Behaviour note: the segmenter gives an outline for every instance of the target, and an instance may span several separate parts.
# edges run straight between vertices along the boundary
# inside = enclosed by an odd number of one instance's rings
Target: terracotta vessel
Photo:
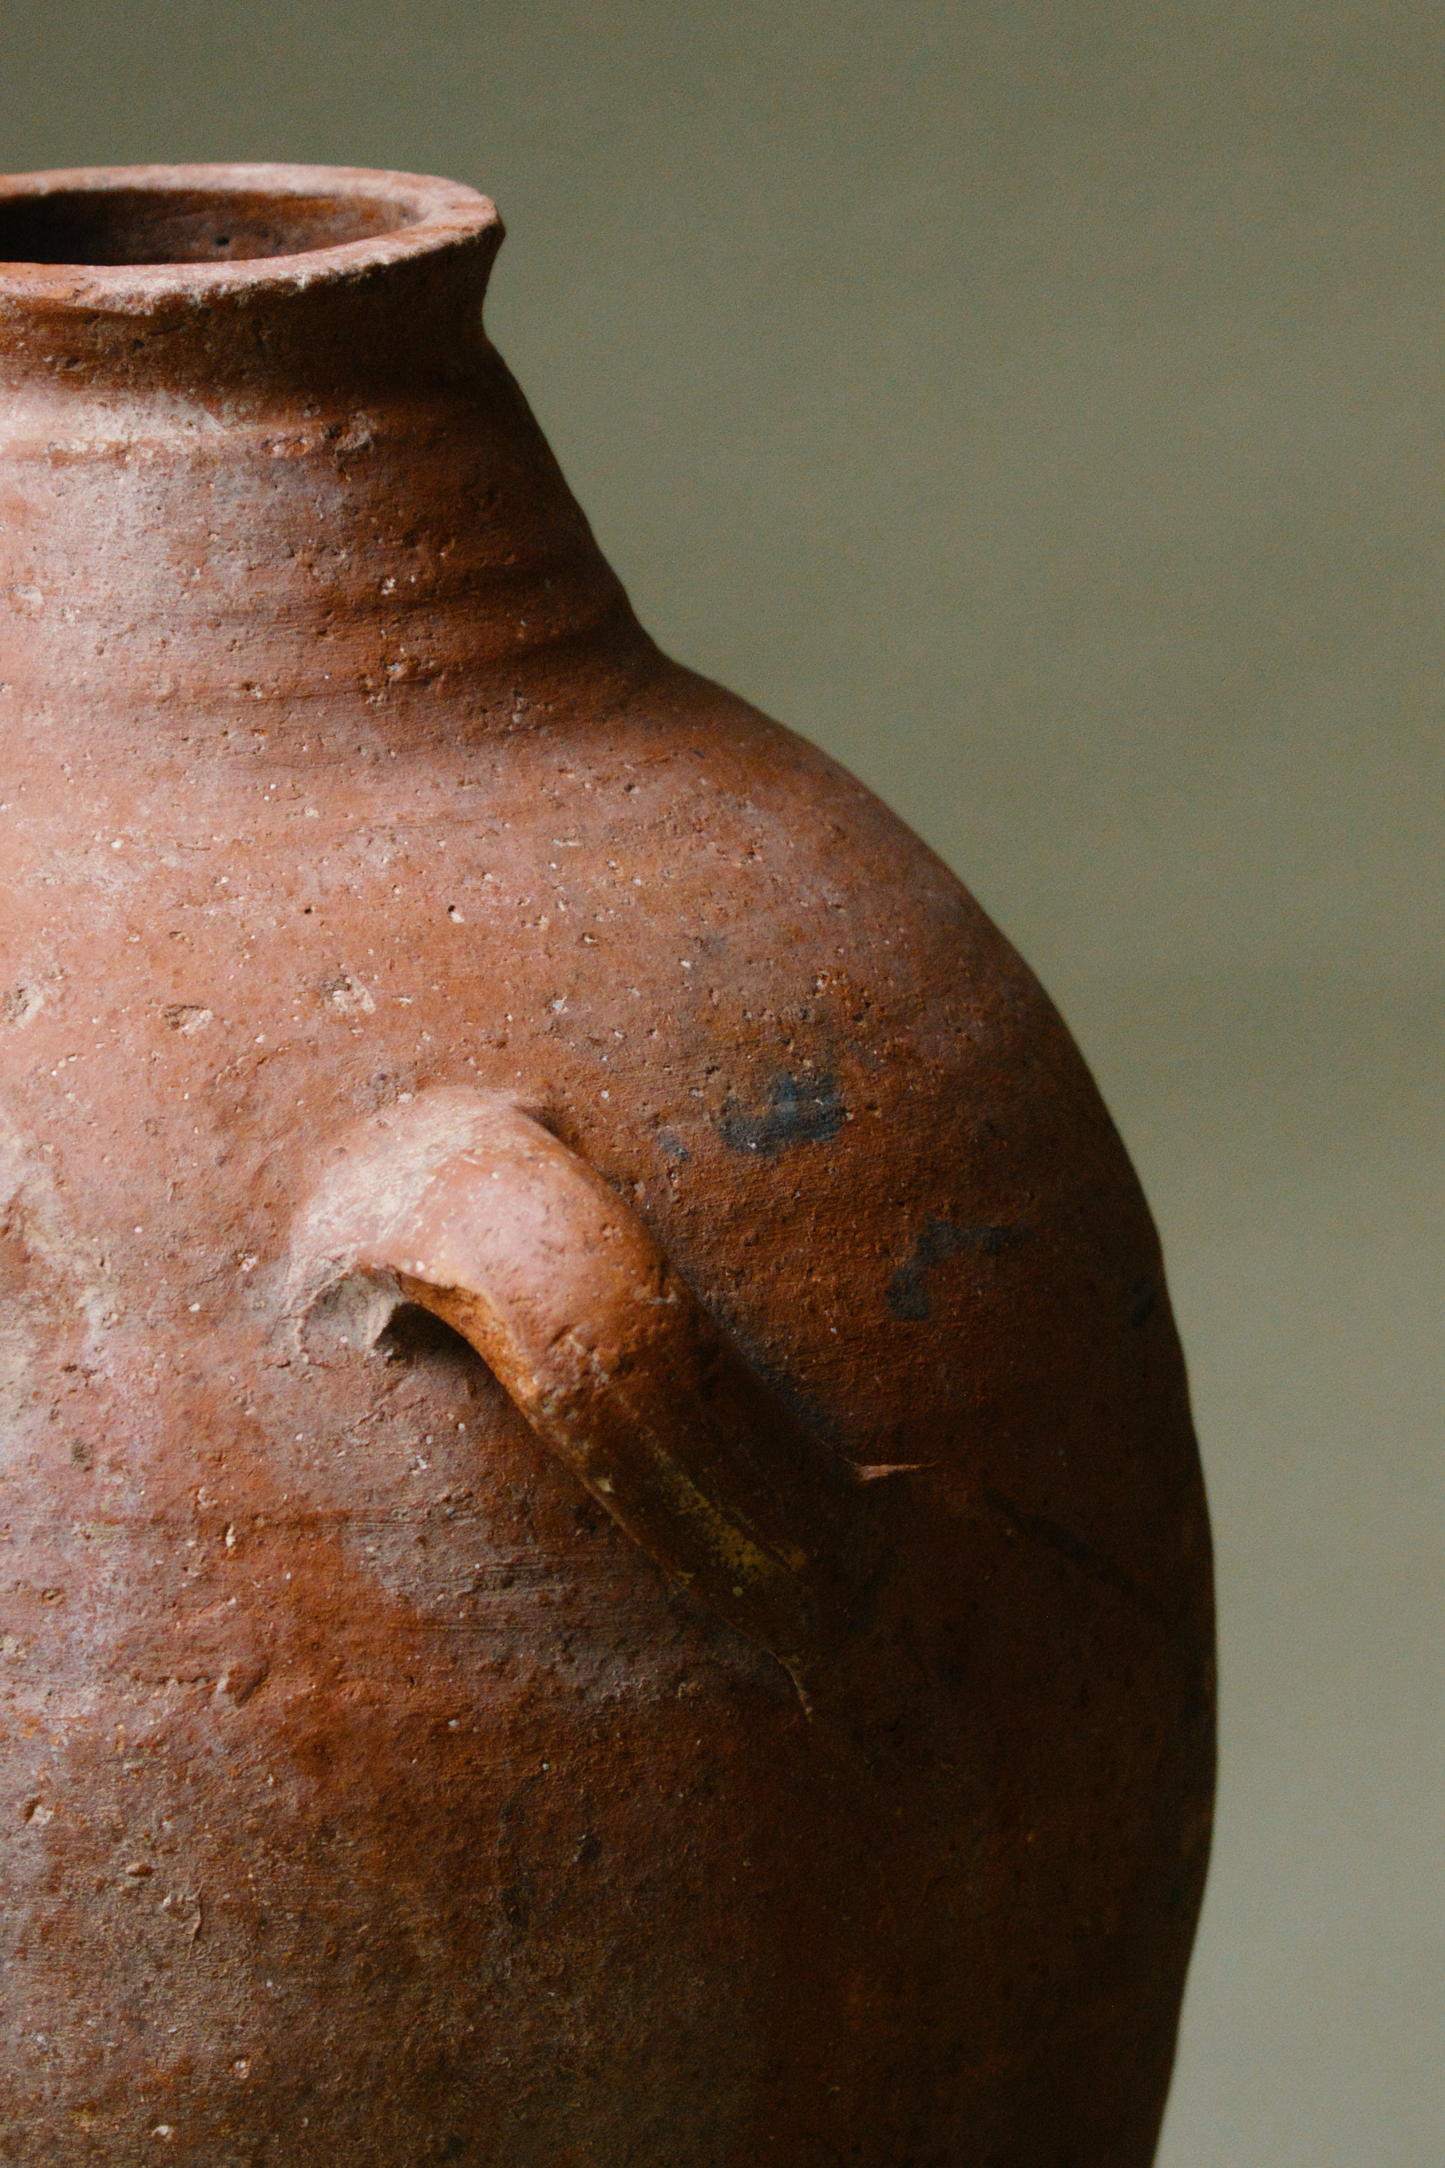
[[[1183,1372],[1146,1205],[1085,1067],[1039,986],[945,868],[834,762],[659,654],[638,626],[480,319],[499,223],[485,198],[444,182],[346,169],[196,168],[27,175],[0,188],[0,1439],[0,2161],[522,2168],[1140,2168],[1152,2157],[1205,1863],[1212,1767],[1210,1549]]]

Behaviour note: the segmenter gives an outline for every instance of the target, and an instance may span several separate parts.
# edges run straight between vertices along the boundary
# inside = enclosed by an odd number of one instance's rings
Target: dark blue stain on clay
[[[732,1094],[726,1099],[716,1126],[727,1148],[770,1158],[793,1146],[828,1142],[838,1135],[848,1116],[832,1076],[802,1077],[781,1073],[770,1081],[767,1106],[761,1113],[748,1113]]]
[[[957,1226],[940,1218],[930,1218],[907,1260],[894,1273],[886,1296],[891,1314],[901,1321],[926,1321],[932,1313],[926,1277],[933,1268],[964,1252],[995,1257],[1024,1238],[1022,1229],[996,1225]]]
[[[1138,1329],[1147,1324],[1157,1309],[1159,1292],[1156,1286],[1147,1281],[1140,1281],[1132,1291],[1128,1319],[1131,1328]]]

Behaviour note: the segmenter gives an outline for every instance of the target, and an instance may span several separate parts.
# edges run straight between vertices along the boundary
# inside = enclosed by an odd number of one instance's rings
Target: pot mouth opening
[[[376,238],[422,222],[417,208],[385,196],[333,192],[293,193],[267,189],[121,186],[57,188],[47,193],[0,198],[0,261],[17,264],[99,267],[231,263],[298,255]]]
[[[70,289],[123,308],[155,303],[169,293],[197,298],[201,292],[310,286],[487,239],[487,258],[501,236],[500,222],[489,200],[464,184],[426,176],[356,168],[245,164],[73,169],[0,177],[0,294],[20,302],[30,293],[53,305]]]

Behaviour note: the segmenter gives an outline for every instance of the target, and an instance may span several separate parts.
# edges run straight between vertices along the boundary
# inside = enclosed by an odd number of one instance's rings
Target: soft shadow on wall
[[[1436,2168],[1442,2142],[1440,1834],[1439,1491],[1428,1427],[1426,1167],[1435,1148],[1442,553],[1438,459],[1445,217],[1438,181],[1445,70],[1434,11],[1403,4],[928,5],[497,4],[395,10],[381,4],[79,4],[6,11],[0,166],[269,157],[444,171],[488,189],[510,222],[489,318],[644,619],[666,647],[821,741],[890,799],[958,869],[1028,954],[1076,1026],[1136,1155],[1168,1243],[1215,1504],[1223,1614],[1224,1774],[1219,1847],[1162,2158],[1166,2168],[1357,2161]]]

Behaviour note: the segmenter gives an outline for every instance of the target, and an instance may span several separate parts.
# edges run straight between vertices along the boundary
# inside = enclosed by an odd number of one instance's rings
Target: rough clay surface
[[[1047,997],[948,871],[845,772],[748,706],[662,659],[638,628],[479,319],[496,218],[470,191],[386,174],[202,170],[29,179],[0,189],[0,268],[0,2161],[275,2168],[1143,2168],[1152,2156],[1207,1848],[1213,1740],[1209,1541],[1180,1357],[1147,1208],[1091,1081]],[[806,1434],[868,1522],[898,1666],[864,1726],[849,1722],[847,1669],[809,1715],[783,1663],[637,1547],[460,1337],[383,1276],[298,1318],[296,1237],[341,1137],[441,1087],[505,1096],[603,1179],[792,1435]]]

